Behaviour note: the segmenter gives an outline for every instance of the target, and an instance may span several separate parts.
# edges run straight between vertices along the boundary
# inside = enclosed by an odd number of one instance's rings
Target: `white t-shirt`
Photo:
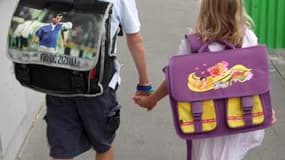
[[[124,32],[127,33],[136,33],[140,31],[140,22],[136,5],[135,0],[100,0],[103,1],[109,2],[113,3],[113,10],[111,24],[111,36],[113,37],[115,34],[119,26],[119,24],[121,24]]]
[[[119,27],[119,24],[121,24],[123,31],[128,34],[132,33],[136,33],[140,31],[140,22],[136,5],[135,0],[101,0],[111,2],[113,3],[113,10],[111,22],[111,37],[114,37]],[[114,89],[116,85],[121,83],[121,78],[119,74],[120,70],[120,65],[118,61],[117,60],[115,61],[117,73],[114,74],[108,86]],[[115,51],[116,53],[116,49],[115,47]]]
[[[226,136],[212,138],[202,139],[193,140],[192,155],[192,160],[239,160],[243,159],[247,152],[251,149],[261,144],[263,140],[264,136],[264,130],[260,130],[256,131],[238,134]],[[256,35],[250,29],[246,29],[244,37],[242,46],[243,48],[253,46],[258,44]],[[188,44],[186,40],[182,40],[181,45],[180,43],[178,54],[182,54],[189,53],[191,47]],[[224,49],[224,45],[216,43],[212,44],[208,47],[210,51],[216,51]]]
[[[113,8],[112,27],[112,36],[120,23],[121,24],[125,33],[135,33],[140,31],[140,23],[138,15],[138,13],[136,5],[135,0],[108,0],[113,3]]]

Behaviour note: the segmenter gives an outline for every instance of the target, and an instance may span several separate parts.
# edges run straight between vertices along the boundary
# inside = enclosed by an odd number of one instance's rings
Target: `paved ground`
[[[135,68],[127,51],[124,39],[120,39],[119,52],[119,59],[123,65],[122,74],[124,81],[119,91],[119,100],[123,106],[122,113],[122,122],[115,143],[115,160],[185,160],[185,143],[177,137],[174,130],[167,97],[151,112],[147,112],[137,107],[131,100],[137,81]],[[169,56],[175,54],[177,47],[185,32],[187,27],[192,27],[195,21],[197,10],[197,0],[181,0],[177,1],[169,0],[159,0],[153,1],[137,0],[137,4],[140,11],[140,15],[142,23],[142,32],[144,36],[148,57],[150,76],[152,82],[156,87],[163,78],[163,74],[160,69],[167,63]],[[271,59],[273,63],[271,71],[272,75],[272,97],[275,105],[278,118],[278,123],[272,127],[266,130],[266,136],[263,145],[253,150],[247,155],[246,160],[285,160],[285,141],[283,137],[285,134],[285,109],[283,103],[285,99],[285,50],[275,50],[271,52]],[[48,156],[48,148],[45,136],[45,129],[46,125],[42,119],[44,111],[39,115],[39,119],[35,122],[27,141],[19,155],[19,159],[24,160],[51,160]],[[80,160],[93,160],[94,152],[88,152],[75,159]]]

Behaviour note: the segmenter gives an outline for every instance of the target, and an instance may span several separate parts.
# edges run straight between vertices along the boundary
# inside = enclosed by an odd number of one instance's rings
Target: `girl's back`
[[[203,41],[215,39],[222,39],[230,42],[238,47],[248,47],[257,45],[257,38],[253,31],[249,29],[252,25],[252,21],[248,15],[247,15],[243,6],[242,0],[201,0],[201,5],[198,20],[196,25],[195,32],[200,38]],[[264,130],[257,131],[233,135],[213,138],[193,140],[192,155],[192,160],[241,160],[249,150],[261,144],[264,136]],[[184,39],[180,45],[179,53],[189,53],[193,48]],[[225,46],[217,43],[214,43],[209,46],[209,51],[216,51],[223,50]]]
[[[264,130],[257,131],[245,133],[220,137],[204,139],[192,140],[193,144],[192,151],[192,159],[195,160],[241,160],[246,154],[249,150],[261,144],[263,140],[264,134]],[[243,37],[241,47],[248,47],[257,45],[257,38],[253,31],[247,28],[246,27],[245,32]],[[182,40],[178,53],[181,54],[189,53],[192,48],[186,40]],[[218,51],[224,49],[224,45],[218,43],[214,43],[209,46],[209,51]]]

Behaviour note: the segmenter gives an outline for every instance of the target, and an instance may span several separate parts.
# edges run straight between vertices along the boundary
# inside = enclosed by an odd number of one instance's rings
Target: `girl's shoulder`
[[[248,47],[253,46],[258,44],[258,39],[255,33],[249,28],[245,28],[244,34],[242,47]]]

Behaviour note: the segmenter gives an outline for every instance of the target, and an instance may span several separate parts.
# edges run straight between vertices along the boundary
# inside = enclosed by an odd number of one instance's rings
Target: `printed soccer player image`
[[[50,24],[44,25],[38,29],[35,33],[35,36],[32,42],[35,42],[39,41],[39,51],[52,53],[56,53],[57,41],[60,33],[61,34],[63,30],[64,31],[69,30],[67,29],[72,29],[72,24],[71,22],[67,22],[63,23],[61,21],[63,17],[63,15],[59,13],[60,14],[52,15],[51,16],[51,22]],[[63,35],[65,34],[62,34],[63,42],[65,42],[66,41],[64,36]]]
[[[99,15],[74,12],[60,12],[49,9],[38,9],[27,7],[19,6],[16,10],[12,18],[9,30],[9,50],[8,54],[13,60],[37,63],[43,63],[43,58],[45,63],[50,62],[57,64],[60,62],[54,63],[62,59],[69,59],[73,62],[74,58],[76,58],[78,63],[71,63],[74,64],[79,64],[78,61],[82,61],[81,65],[89,66],[96,61],[99,51],[97,48],[101,45],[101,41],[99,41],[103,32],[103,27],[104,15],[98,14]],[[66,62],[66,66],[71,64]],[[48,60],[45,58],[50,57]]]

